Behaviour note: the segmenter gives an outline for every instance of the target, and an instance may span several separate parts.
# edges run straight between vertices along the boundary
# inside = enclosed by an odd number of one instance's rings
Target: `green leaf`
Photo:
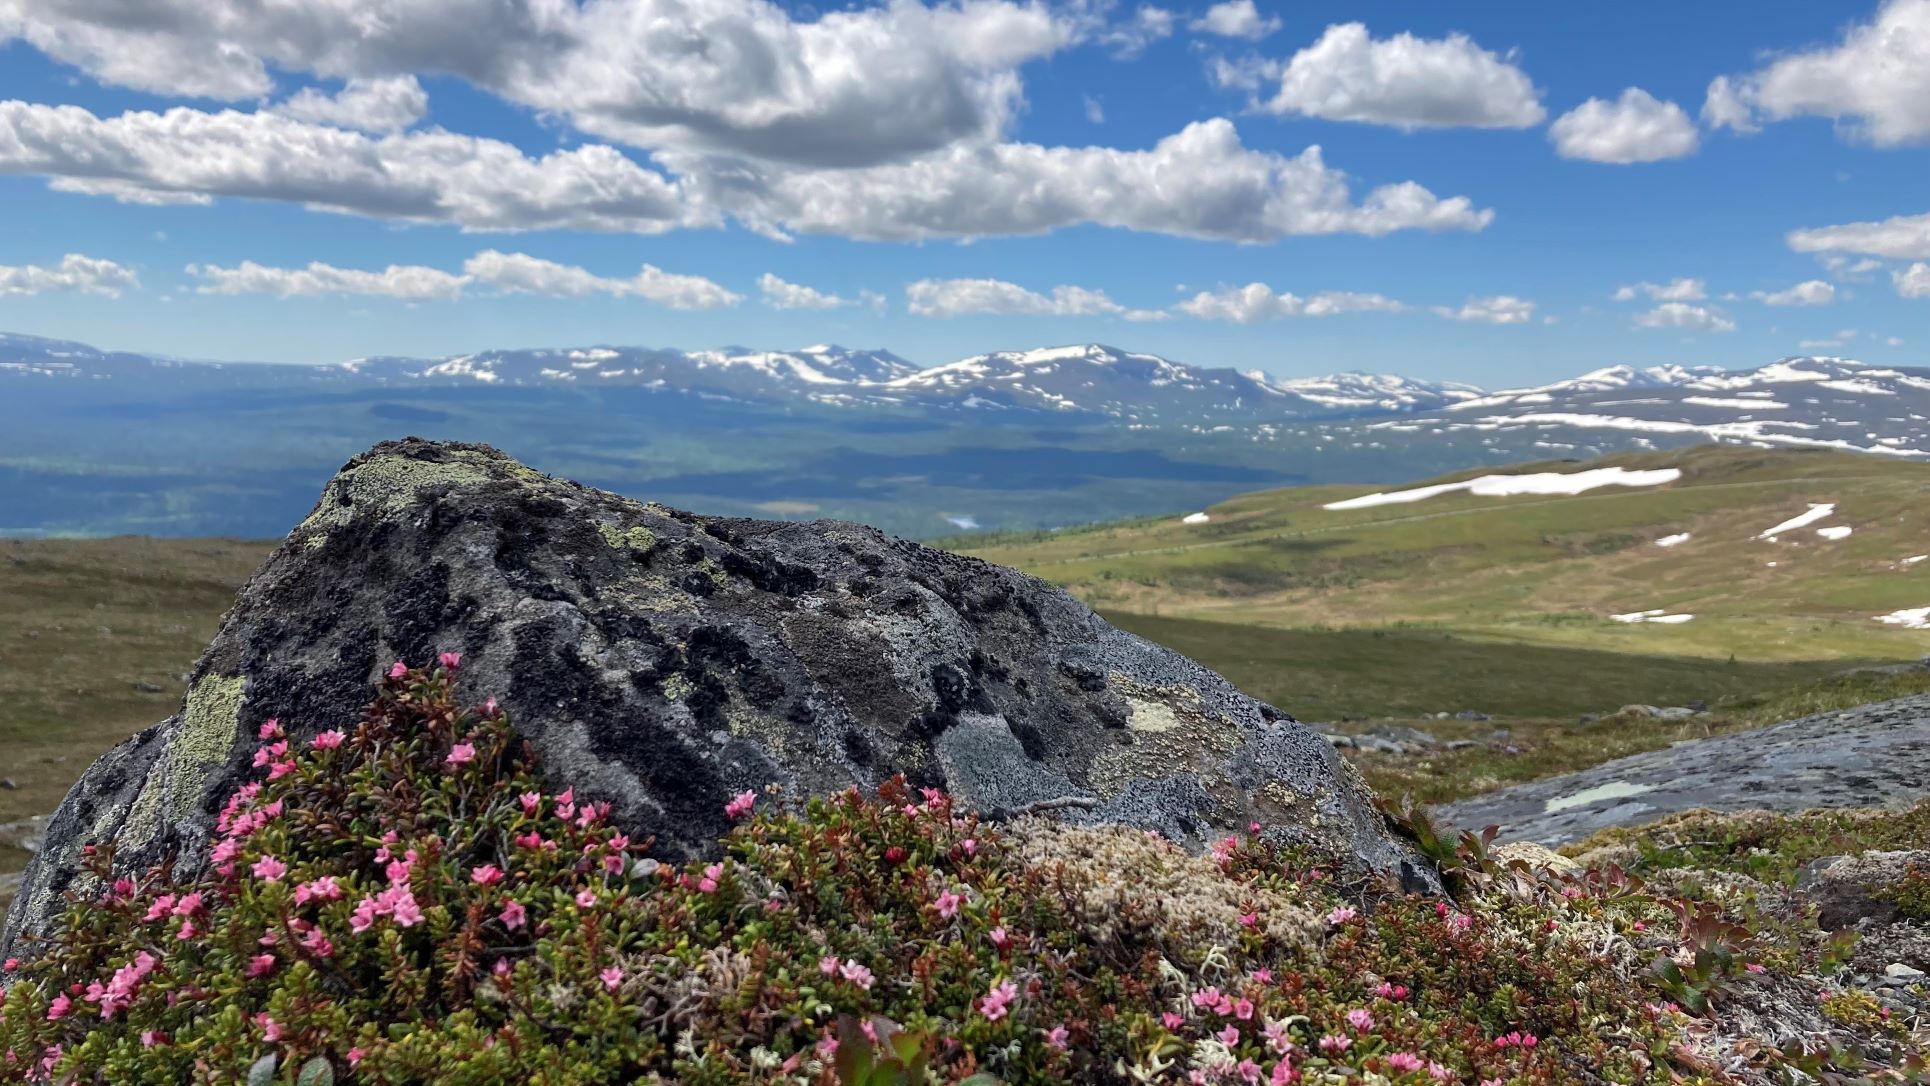
[[[1001,1082],[993,1075],[988,1072],[978,1072],[961,1081],[957,1086],[1002,1086]]]
[[[277,1067],[278,1059],[276,1054],[271,1052],[258,1059],[250,1068],[246,1077],[246,1086],[268,1086],[272,1083]]]
[[[327,1059],[317,1055],[306,1062],[297,1077],[296,1086],[333,1086],[334,1079],[332,1066]]]

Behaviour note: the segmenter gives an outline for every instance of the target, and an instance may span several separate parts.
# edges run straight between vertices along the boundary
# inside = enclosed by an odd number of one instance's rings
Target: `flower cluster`
[[[360,723],[295,740],[274,720],[259,727],[258,774],[222,806],[205,873],[120,872],[102,849],[52,941],[22,963],[0,1009],[0,1081],[241,1081],[265,1060],[293,1082],[296,1068],[325,1067],[334,1082],[674,1082],[832,1086],[885,1050],[910,1044],[931,1082],[1261,1084],[1531,1085],[1572,1082],[1579,1066],[1610,1082],[1724,1083],[1728,1073],[1678,1057],[1687,1015],[1639,997],[1628,960],[1604,949],[1670,914],[1610,883],[1521,878],[1509,890],[1448,908],[1445,902],[1338,883],[1331,863],[1233,836],[1203,859],[1131,830],[985,826],[941,792],[890,781],[877,792],[792,801],[748,791],[718,800],[736,826],[714,858],[669,865],[614,826],[607,802],[548,785],[496,704],[464,710],[453,694],[460,658],[446,653],[433,669],[392,668]]]

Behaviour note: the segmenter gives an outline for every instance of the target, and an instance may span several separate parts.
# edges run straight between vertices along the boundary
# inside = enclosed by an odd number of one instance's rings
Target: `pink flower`
[[[1003,949],[1007,946],[1010,940],[1009,935],[1002,926],[996,926],[988,933],[988,937],[995,947]]]
[[[1263,1030],[1263,1034],[1269,1047],[1277,1054],[1285,1055],[1293,1049],[1294,1044],[1290,1036],[1288,1026],[1282,1022],[1267,1023]]]
[[[390,679],[400,679],[406,676],[408,669],[403,661],[397,660],[392,666],[388,674]]]
[[[975,839],[971,838],[962,840],[960,846],[966,856],[975,856],[977,848],[977,843]]]
[[[471,882],[477,885],[488,886],[501,882],[505,875],[495,864],[484,864],[471,868]]]
[[[258,737],[264,740],[281,737],[282,733],[277,719],[270,718],[262,723],[258,728]]]
[[[622,982],[622,973],[618,967],[612,966],[601,971],[599,976],[606,989],[613,992],[619,988]]]
[[[523,926],[526,920],[526,912],[525,907],[515,900],[509,900],[504,906],[499,916],[506,929],[515,930]]]
[[[872,972],[868,968],[854,960],[847,959],[839,968],[840,976],[847,981],[856,985],[867,992],[873,985],[875,978]]]
[[[153,1048],[163,1043],[166,1035],[154,1030],[144,1030],[140,1035],[141,1043],[144,1048]]]
[[[1178,1013],[1168,1011],[1161,1014],[1162,1025],[1169,1031],[1176,1031],[1184,1024],[1184,1017]]]
[[[309,900],[332,901],[340,900],[344,895],[334,876],[325,876],[298,885],[293,896],[297,905],[306,904]]]
[[[1250,999],[1241,998],[1235,1002],[1233,1010],[1234,1017],[1243,1020],[1248,1020],[1252,1018],[1256,1007]]]
[[[393,908],[393,917],[398,926],[408,928],[422,921],[424,917],[411,893],[405,889],[398,895]]]
[[[571,819],[575,813],[575,804],[573,792],[573,786],[556,797],[556,816],[562,819]]]
[[[265,855],[252,866],[251,871],[256,877],[268,882],[278,882],[287,874],[287,868],[284,863],[272,855]]]
[[[1358,1031],[1371,1031],[1375,1025],[1375,1020],[1371,1012],[1363,1008],[1357,1008],[1348,1012],[1345,1017],[1351,1026]]]
[[[173,914],[178,917],[192,917],[200,914],[203,908],[204,900],[203,895],[198,891],[185,894],[176,900],[173,910]]]
[[[493,718],[498,715],[500,711],[498,702],[496,698],[492,696],[486,699],[483,706],[483,712],[485,716]]]
[[[474,760],[476,756],[475,746],[469,743],[459,743],[454,745],[446,759],[446,763],[452,766],[458,766],[466,764]]]
[[[535,817],[540,813],[542,802],[542,796],[536,792],[526,792],[519,795],[518,799],[525,816]]]
[[[46,1017],[50,1021],[56,1021],[65,1017],[71,1012],[72,1000],[67,994],[63,993],[56,996],[52,1001],[48,1009]]]
[[[303,935],[302,946],[317,957],[325,959],[333,956],[334,948],[332,942],[320,928],[313,928]]]
[[[346,1057],[352,1069],[356,1066],[365,1058],[366,1054],[361,1048],[355,1047],[347,1051]]]
[[[1009,979],[994,985],[986,996],[982,997],[978,1002],[978,1010],[988,1021],[997,1021],[1005,1017],[1011,1004],[1017,997],[1016,986]]]
[[[1464,932],[1471,928],[1473,920],[1471,915],[1464,913],[1457,913],[1449,921],[1450,927],[1459,932]]]
[[[154,900],[150,905],[143,919],[147,922],[152,922],[166,917],[171,914],[175,903],[175,896],[171,894],[166,894]],[[9,971],[13,968],[10,964]]]
[[[576,895],[575,902],[581,908],[590,908],[595,906],[597,902],[597,897],[593,889],[585,888]]]
[[[1761,963],[1751,962],[1746,964],[1745,968],[1749,973],[1756,974],[1765,973],[1765,968]]]
[[[177,940],[184,941],[190,940],[198,936],[200,932],[191,919],[185,920],[176,934]]]
[[[1336,1054],[1346,1051],[1353,1043],[1351,1039],[1343,1035],[1329,1034],[1321,1037],[1318,1042],[1318,1047],[1323,1053]]]
[[[1235,1025],[1229,1023],[1216,1034],[1219,1040],[1230,1048],[1238,1045],[1241,1036],[1239,1028]]]
[[[276,762],[269,767],[268,780],[278,780],[294,772],[298,767],[293,760],[284,759]]]
[[[462,654],[454,652],[442,652],[438,658],[442,668],[453,671],[459,667]]]
[[[1427,1069],[1430,1078],[1438,1082],[1449,1082],[1455,1079],[1455,1073],[1445,1066],[1435,1061],[1429,1061]]]
[[[723,864],[715,863],[705,867],[704,875],[698,884],[698,889],[704,893],[714,893],[718,888],[723,872]]]
[[[948,889],[940,893],[934,904],[941,918],[950,919],[957,915],[963,900],[962,896]]]
[[[311,741],[311,746],[317,750],[330,750],[339,748],[345,740],[346,734],[339,729],[335,729],[318,734]]]
[[[820,959],[819,966],[821,973],[827,976],[835,975],[839,969],[839,959],[834,955],[826,955]]]
[[[1256,912],[1247,912],[1240,915],[1239,920],[1241,925],[1250,929],[1257,929],[1258,925],[1258,917]]]
[[[1250,1059],[1242,1059],[1236,1067],[1236,1071],[1244,1082],[1251,1084],[1258,1083],[1261,1073],[1259,1065]]]
[[[1385,1060],[1389,1066],[1397,1071],[1405,1073],[1420,1070],[1424,1065],[1423,1061],[1415,1054],[1408,1052],[1396,1052],[1388,1055]]]
[[[279,1041],[282,1036],[282,1026],[265,1012],[254,1015],[253,1022],[263,1030],[264,1039],[271,1043]]]
[[[1058,1025],[1046,1033],[1046,1044],[1052,1049],[1062,1051],[1066,1049],[1070,1033],[1064,1025]]]
[[[252,978],[259,977],[273,971],[277,960],[273,954],[264,953],[253,958],[244,972],[246,976]]]
[[[1273,980],[1273,975],[1271,970],[1267,968],[1255,969],[1251,974],[1251,978],[1255,981],[1262,984],[1270,984]]]
[[[1327,917],[1328,923],[1332,925],[1340,925],[1356,918],[1359,914],[1353,907],[1342,905],[1331,910]]]
[[[747,790],[736,795],[724,805],[724,809],[728,819],[737,820],[746,817],[751,813],[757,798],[755,792]]]

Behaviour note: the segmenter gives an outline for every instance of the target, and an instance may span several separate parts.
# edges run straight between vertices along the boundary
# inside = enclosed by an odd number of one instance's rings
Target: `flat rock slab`
[[[1930,694],[1793,720],[1759,729],[1681,743],[1666,749],[1630,756],[1583,771],[1512,787],[1432,810],[1438,820],[1467,829],[1499,824],[1503,839],[1532,841],[1552,846],[1578,841],[1603,828],[1641,824],[1688,809],[1798,811],[1820,807],[1868,807],[1912,802],[1930,793]]]
[[[556,785],[613,805],[614,821],[669,861],[709,853],[730,826],[723,807],[733,793],[775,785],[783,803],[905,776],[995,816],[1043,806],[1064,819],[1140,826],[1196,848],[1257,822],[1270,837],[1312,843],[1358,874],[1385,873],[1421,890],[1439,886],[1431,868],[1391,836],[1360,776],[1317,734],[1188,659],[1111,626],[1062,590],[1013,570],[907,542],[855,524],[711,518],[623,498],[535,472],[489,447],[410,440],[383,444],[344,466],[314,509],[247,584],[193,673],[181,712],[104,756],[76,785],[50,823],[9,919],[5,943],[50,921],[87,842],[113,842],[117,859],[137,867],[172,854],[185,871],[201,865],[222,799],[250,778],[260,721],[276,717],[296,740],[351,722],[392,660],[428,665],[443,651],[461,651],[460,690],[473,701],[496,695]]]

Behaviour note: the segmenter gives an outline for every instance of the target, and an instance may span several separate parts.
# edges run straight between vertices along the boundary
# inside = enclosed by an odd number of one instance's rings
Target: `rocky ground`
[[[1650,822],[1671,814],[1701,808],[1724,811],[1760,809],[1789,812],[1826,807],[1878,807],[1916,801],[1930,782],[1930,695],[1920,695],[1794,720],[1761,729],[1680,743],[1669,748],[1611,761],[1591,769],[1521,785],[1436,808],[1438,819],[1464,828],[1498,825],[1503,840],[1526,840],[1554,846],[1575,842],[1604,829]]]

